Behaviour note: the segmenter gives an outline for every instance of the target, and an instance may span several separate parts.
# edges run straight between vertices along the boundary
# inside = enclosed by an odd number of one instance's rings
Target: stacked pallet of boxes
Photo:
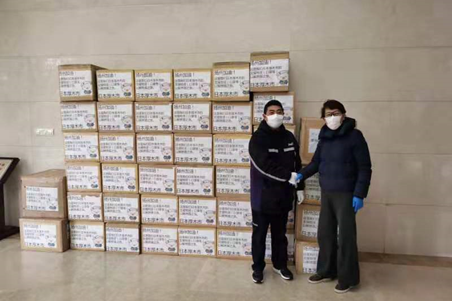
[[[296,242],[296,267],[297,273],[302,273],[311,274],[316,272],[317,267],[318,249],[317,238],[318,224],[320,212],[320,200],[321,194],[318,173],[305,181],[305,199],[303,203],[297,206],[296,211],[296,222],[295,226]],[[300,155],[303,163],[308,164],[312,159],[318,144],[318,138],[320,130],[324,123],[322,119],[316,118],[302,118],[301,122],[300,149]]]

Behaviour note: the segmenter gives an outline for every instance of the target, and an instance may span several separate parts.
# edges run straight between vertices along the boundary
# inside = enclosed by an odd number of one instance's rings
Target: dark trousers
[[[337,277],[339,282],[346,285],[357,285],[360,281],[360,275],[358,259],[357,236],[355,214],[352,204],[353,197],[353,193],[331,193],[322,191],[321,207],[318,232],[319,254],[317,266],[317,274],[326,277]],[[339,227],[339,236],[338,233],[338,225]]]
[[[286,232],[288,216],[288,212],[280,214],[267,214],[252,210],[253,223],[252,244],[253,271],[263,271],[266,265],[265,261],[266,239],[269,226],[271,226],[271,238],[272,260],[274,268],[279,269],[286,268],[288,258],[287,251],[288,241],[286,236]]]

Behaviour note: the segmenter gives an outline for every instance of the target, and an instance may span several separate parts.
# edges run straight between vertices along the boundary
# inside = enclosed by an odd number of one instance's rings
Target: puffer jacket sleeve
[[[370,184],[371,180],[372,171],[372,167],[369,149],[366,141],[360,130],[356,130],[355,135],[355,142],[353,150],[353,154],[358,170],[357,180],[354,191],[354,196],[359,197],[363,199],[367,197]]]

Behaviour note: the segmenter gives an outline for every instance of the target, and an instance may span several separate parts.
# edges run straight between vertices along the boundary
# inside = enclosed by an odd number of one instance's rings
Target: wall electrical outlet
[[[54,136],[54,129],[44,128],[37,128],[39,129],[35,129],[35,134],[38,136]]]

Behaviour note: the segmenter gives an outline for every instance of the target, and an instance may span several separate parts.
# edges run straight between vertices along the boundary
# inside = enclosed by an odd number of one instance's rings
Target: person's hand
[[[288,182],[292,185],[296,187],[297,185],[297,173],[293,172],[291,173],[291,177]]]
[[[297,191],[297,203],[298,205],[302,204],[305,198],[304,191],[305,190],[301,190]]]
[[[354,209],[355,213],[356,213],[364,206],[363,199],[355,196],[354,198],[353,196],[353,203],[352,205]]]
[[[298,183],[304,178],[302,174],[300,173],[298,173],[296,179],[297,183]]]

